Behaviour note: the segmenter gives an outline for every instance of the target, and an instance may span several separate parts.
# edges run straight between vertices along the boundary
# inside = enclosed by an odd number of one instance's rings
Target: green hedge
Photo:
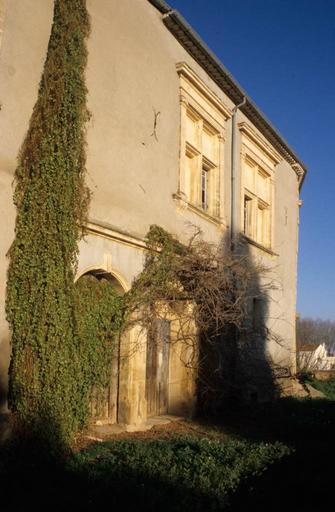
[[[192,436],[177,436],[168,440],[139,441],[135,440],[109,441],[95,445],[75,455],[71,463],[72,472],[83,481],[89,481],[87,500],[99,501],[99,493],[106,499],[106,492],[115,502],[122,497],[122,506],[130,508],[140,503],[149,510],[159,509],[184,510],[221,510],[231,496],[243,485],[267,471],[268,467],[277,462],[292,451],[281,443],[269,444],[259,444],[242,441],[229,441],[225,443],[204,438],[200,439]]]

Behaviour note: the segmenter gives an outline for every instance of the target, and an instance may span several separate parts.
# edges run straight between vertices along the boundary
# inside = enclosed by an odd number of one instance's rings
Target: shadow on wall
[[[5,386],[4,380],[2,377],[0,380],[0,414],[4,412],[6,408],[7,398],[7,389]]]
[[[269,268],[257,266],[250,252],[250,245],[243,240],[237,247],[237,252],[245,260],[245,264],[250,267],[252,277],[247,291],[246,316],[245,324],[238,335],[237,344],[237,363],[236,376],[238,389],[242,392],[243,398],[253,402],[270,401],[279,397],[280,390],[276,380],[278,371],[282,374],[287,374],[287,369],[278,367],[270,358],[267,349],[268,343],[274,341],[280,346],[280,339],[268,327],[269,307],[271,299],[270,292],[275,286],[273,278],[269,273]]]
[[[275,287],[269,276],[269,269],[260,265],[253,259],[249,245],[241,236],[235,245],[233,258],[238,258],[239,262],[245,272],[232,272],[232,278],[237,291],[235,295],[230,297],[229,304],[242,301],[243,320],[236,323],[227,323],[218,335],[213,336],[211,332],[200,333],[200,369],[198,383],[198,402],[201,411],[210,414],[216,414],[221,412],[222,408],[253,402],[266,402],[278,398],[280,394],[280,390],[276,381],[276,369],[267,352],[267,343],[276,338],[267,327],[267,322],[269,307],[269,291]],[[228,234],[222,241],[222,251],[229,253],[230,241]]]

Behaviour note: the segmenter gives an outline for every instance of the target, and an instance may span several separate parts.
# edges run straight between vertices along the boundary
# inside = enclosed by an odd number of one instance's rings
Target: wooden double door
[[[147,341],[146,370],[146,386],[147,416],[153,416],[160,415],[168,413],[169,362],[170,344],[170,321],[157,319],[153,323],[152,329],[148,332]],[[101,420],[112,424],[118,422],[119,377],[120,367],[120,341],[118,347],[112,362],[112,368],[109,386],[102,390],[93,389],[91,396],[91,414],[93,421]]]
[[[147,341],[146,376],[146,387],[147,415],[152,416],[164,414],[168,413],[168,394],[169,372],[170,329],[170,321],[157,319],[153,323],[152,327],[148,334]]]

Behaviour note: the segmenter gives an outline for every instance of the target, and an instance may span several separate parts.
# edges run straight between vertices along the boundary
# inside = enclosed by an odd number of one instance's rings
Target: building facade
[[[92,192],[87,236],[81,243],[77,278],[89,273],[108,275],[120,292],[127,291],[143,267],[146,248],[144,237],[152,224],[160,225],[183,241],[189,237],[189,224],[200,227],[206,239],[217,244],[241,234],[251,260],[260,260],[275,273],[278,284],[262,312],[266,325],[275,335],[264,343],[262,350],[287,376],[295,374],[295,326],[299,204],[299,192],[306,170],[303,164],[284,140],[222,65],[181,17],[161,0],[86,0],[91,20],[86,78],[90,116],[87,131],[87,184]],[[53,0],[0,0],[0,127],[0,213],[2,221],[0,245],[0,384],[2,407],[6,407],[7,378],[10,353],[10,337],[4,311],[8,259],[6,255],[14,237],[15,211],[13,204],[13,178],[19,150],[25,135],[36,99],[52,25]],[[139,349],[130,358],[128,349],[137,337],[135,330],[121,342],[116,384],[104,416],[107,421],[137,425],[145,422],[148,415],[164,413],[180,414],[193,409],[195,398],[194,378],[183,365],[179,347],[172,344],[168,354],[164,352],[164,340],[171,335],[166,325],[161,334],[163,348],[160,354],[152,355],[144,338]],[[154,375],[148,373],[150,358],[155,357],[161,366]],[[152,391],[152,381],[164,391],[162,399]],[[256,298],[253,305],[255,317],[260,308]],[[258,392],[256,381],[250,392]]]

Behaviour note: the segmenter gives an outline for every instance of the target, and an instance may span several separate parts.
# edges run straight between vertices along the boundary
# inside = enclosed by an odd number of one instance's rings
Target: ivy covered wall
[[[82,234],[81,227],[85,222],[89,199],[89,193],[84,181],[85,171],[85,126],[88,116],[84,75],[87,60],[86,39],[89,34],[90,25],[85,0],[55,0],[53,23],[45,65],[36,102],[27,134],[21,149],[15,176],[16,184],[14,199],[17,210],[15,238],[9,253],[10,259],[7,287],[6,311],[12,334],[12,356],[10,370],[9,405],[18,417],[33,427],[47,420],[44,427],[50,426],[62,438],[68,438],[83,421],[83,403],[79,376],[81,365],[74,309],[74,276],[77,259],[77,244]]]

